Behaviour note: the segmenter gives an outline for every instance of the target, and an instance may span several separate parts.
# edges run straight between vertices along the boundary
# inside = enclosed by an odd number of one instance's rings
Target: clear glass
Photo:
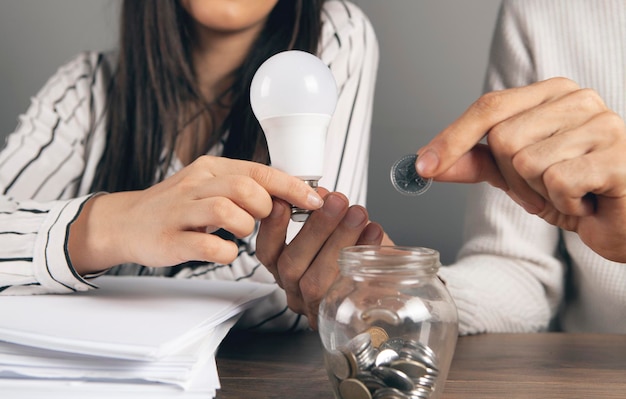
[[[439,253],[435,250],[421,247],[356,246],[343,249],[338,258],[340,273],[320,304],[318,328],[324,350],[325,365],[336,399],[366,398],[435,399],[441,396],[455,349],[458,332],[458,317],[456,307],[444,284],[436,275],[440,266]]]

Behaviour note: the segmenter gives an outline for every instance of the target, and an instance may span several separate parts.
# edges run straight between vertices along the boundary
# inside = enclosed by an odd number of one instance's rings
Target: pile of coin
[[[332,378],[336,378],[337,388],[342,399],[429,399],[434,390],[439,372],[436,354],[428,346],[414,340],[399,338],[390,338],[385,330],[379,327],[372,327],[364,332],[357,335],[350,340],[346,346],[326,352],[327,367]]]

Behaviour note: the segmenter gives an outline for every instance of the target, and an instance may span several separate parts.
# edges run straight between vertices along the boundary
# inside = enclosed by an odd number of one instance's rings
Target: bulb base
[[[291,220],[295,222],[305,222],[308,218],[312,211],[295,206],[292,205],[291,212]],[[318,184],[318,180],[304,180],[304,182],[317,191]]]

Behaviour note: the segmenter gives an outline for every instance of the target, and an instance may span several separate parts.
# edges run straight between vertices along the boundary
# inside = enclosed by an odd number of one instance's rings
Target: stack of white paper
[[[217,347],[243,310],[273,291],[276,286],[258,283],[205,280],[192,280],[150,277],[115,277],[103,276],[98,279],[99,290],[67,295],[17,296],[0,298],[0,398],[32,398],[61,396],[65,398],[117,398],[124,394],[134,398],[210,398],[215,396],[219,381],[214,357]]]

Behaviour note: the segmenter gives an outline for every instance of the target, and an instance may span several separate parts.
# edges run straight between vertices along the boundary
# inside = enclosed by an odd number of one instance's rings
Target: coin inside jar
[[[342,399],[429,399],[434,394],[439,376],[438,361],[434,351],[426,344],[409,338],[398,336],[391,337],[388,331],[379,326],[371,326],[365,330],[355,335],[342,346],[326,351],[326,361],[328,369],[335,380],[338,397]],[[379,346],[374,348],[374,341]],[[384,342],[376,342],[384,338]]]
[[[339,386],[339,391],[343,399],[371,399],[372,397],[370,392],[368,388],[360,381],[356,379],[351,378],[342,381]]]
[[[410,154],[402,157],[394,163],[391,169],[391,181],[395,189],[399,192],[406,195],[415,196],[423,194],[432,185],[432,179],[425,179],[418,174],[415,167],[415,163],[417,159],[417,154]]]
[[[385,365],[389,365],[392,361],[397,360],[399,357],[398,353],[392,349],[384,349],[380,351],[379,351],[376,357],[375,364],[377,366]]]
[[[381,344],[385,342],[389,339],[389,335],[387,333],[383,328],[376,326],[372,326],[365,331],[370,334],[371,338],[371,341],[374,348],[379,348]]]
[[[334,375],[341,380],[350,377],[353,372],[353,367],[350,361],[348,356],[339,350],[335,350],[330,352],[328,357],[329,367]],[[356,369],[356,360],[354,366]]]
[[[407,391],[411,390],[415,388],[414,383],[408,375],[402,371],[390,367],[382,366],[377,366],[371,370],[373,375],[381,379],[387,386],[391,387],[396,388],[402,391]]]

